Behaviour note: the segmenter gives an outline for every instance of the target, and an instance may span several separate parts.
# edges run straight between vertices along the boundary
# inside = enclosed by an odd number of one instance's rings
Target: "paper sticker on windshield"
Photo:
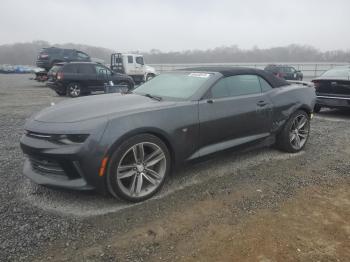
[[[189,76],[192,77],[194,77],[207,78],[211,75],[210,74],[206,73],[190,73]]]

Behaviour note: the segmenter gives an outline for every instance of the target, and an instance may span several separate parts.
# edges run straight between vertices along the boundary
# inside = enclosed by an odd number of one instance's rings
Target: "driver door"
[[[255,75],[236,75],[221,79],[210,89],[205,99],[201,100],[199,104],[200,138],[201,155],[209,154],[221,150],[232,147],[263,138],[268,136],[272,126],[272,104],[268,96],[262,92],[259,77]]]

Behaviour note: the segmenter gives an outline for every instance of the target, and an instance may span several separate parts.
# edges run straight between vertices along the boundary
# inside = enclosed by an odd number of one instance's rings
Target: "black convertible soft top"
[[[254,68],[238,67],[198,67],[196,68],[188,68],[182,69],[180,70],[189,71],[214,72],[218,72],[225,76],[229,76],[247,74],[252,74],[260,76],[266,80],[273,88],[278,87],[289,85],[289,84],[286,80],[279,78],[278,78],[271,73],[268,72],[263,70]]]

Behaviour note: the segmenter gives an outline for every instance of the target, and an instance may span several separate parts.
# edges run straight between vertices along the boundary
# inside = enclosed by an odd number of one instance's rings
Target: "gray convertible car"
[[[128,94],[108,94],[67,100],[45,109],[31,117],[25,125],[25,133],[19,142],[26,157],[23,173],[36,183],[48,186],[75,189],[92,189],[134,202],[145,200],[155,194],[162,186],[166,178],[174,168],[186,162],[227,149],[255,145],[275,145],[286,152],[297,152],[303,149],[309,137],[310,122],[315,102],[315,91],[312,87],[290,84],[262,70],[243,68],[196,68],[161,74]]]

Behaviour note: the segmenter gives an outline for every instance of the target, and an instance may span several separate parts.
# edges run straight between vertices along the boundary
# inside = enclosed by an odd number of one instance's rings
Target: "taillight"
[[[63,78],[63,72],[57,72],[57,74],[56,75],[58,80],[62,80]]]

